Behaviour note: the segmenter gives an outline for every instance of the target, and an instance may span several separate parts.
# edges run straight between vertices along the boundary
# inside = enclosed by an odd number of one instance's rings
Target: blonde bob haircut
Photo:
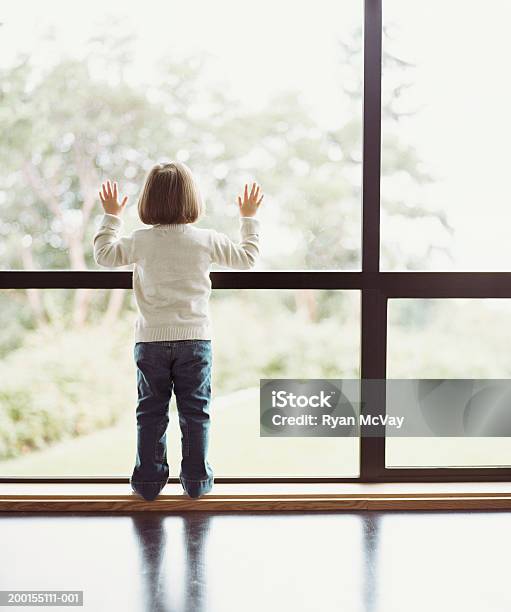
[[[184,163],[174,161],[167,163],[161,163],[154,166],[149,172],[146,178],[143,190],[138,202],[138,211],[140,219],[144,224],[151,225],[183,224],[195,222],[203,213],[203,204],[200,192],[191,171]]]

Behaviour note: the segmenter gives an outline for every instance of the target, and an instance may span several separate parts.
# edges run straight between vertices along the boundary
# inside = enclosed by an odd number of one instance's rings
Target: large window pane
[[[511,360],[509,356],[509,347],[511,340],[511,299],[393,299],[389,303],[388,355],[387,378],[478,379],[507,379],[511,377]],[[393,437],[386,440],[386,467],[494,467],[511,465],[511,439],[502,437],[455,437],[403,438]]]
[[[0,476],[130,476],[135,458],[136,438],[136,375],[133,360],[133,324],[136,313],[131,292],[123,290],[5,290],[0,293],[1,328],[0,335]],[[217,477],[317,477],[358,475],[358,438],[261,438],[259,434],[259,382],[261,378],[357,378],[359,374],[359,292],[351,291],[281,290],[214,290],[210,305],[214,332],[212,419],[210,459]],[[180,456],[180,435],[175,401],[172,397],[169,431],[168,455],[172,478],[178,475]]]
[[[511,265],[508,230],[511,220],[511,210],[508,204],[508,144],[511,138],[511,85],[508,77],[511,46],[508,27],[511,17],[511,4],[505,0],[492,0],[488,2],[465,2],[385,0],[383,4],[385,32],[383,49],[382,204],[382,269],[390,270],[508,270]]]
[[[186,162],[196,175],[208,210],[200,225],[214,227],[238,238],[236,197],[245,181],[258,180],[264,191],[262,246],[258,269],[360,269],[361,104],[363,3],[322,0],[312,3],[263,0],[256,5],[246,0],[191,1],[178,3],[96,0],[80,3],[55,0],[4,1],[0,13],[2,25],[0,62],[2,102],[0,152],[0,268],[95,269],[90,243],[101,209],[97,196],[99,183],[109,177],[119,180],[122,193],[129,195],[125,232],[141,227],[135,206],[148,167],[167,158]]]

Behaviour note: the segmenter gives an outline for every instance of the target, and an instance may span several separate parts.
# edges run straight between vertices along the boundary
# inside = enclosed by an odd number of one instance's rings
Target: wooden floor
[[[459,612],[508,612],[511,608],[511,592],[509,588],[509,552],[511,548],[511,512],[429,512],[229,513],[188,512],[182,513],[137,512],[129,514],[82,513],[78,514],[0,513],[0,589],[61,589],[84,590],[84,611],[284,612],[344,611],[349,612]]]
[[[0,483],[0,511],[85,512],[106,512],[110,513],[140,511],[166,512],[203,511],[225,512],[240,511],[269,511],[404,510],[511,510],[511,482],[486,483],[387,483],[383,484],[351,483],[329,484],[215,484],[213,491],[196,501],[184,495],[181,486],[176,484],[168,484],[156,500],[149,502],[132,493],[128,484],[28,484]]]

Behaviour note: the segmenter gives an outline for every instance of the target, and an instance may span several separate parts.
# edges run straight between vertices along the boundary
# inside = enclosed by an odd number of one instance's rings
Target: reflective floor
[[[49,589],[84,590],[84,610],[225,612],[338,610],[371,612],[487,610],[492,612],[511,611],[511,595],[508,587],[509,555],[511,548],[511,512],[444,513],[440,512],[393,512],[253,514],[215,514],[189,512],[182,515],[161,515],[153,512],[108,516],[96,514],[46,515],[25,513],[0,515],[0,589],[45,590]]]

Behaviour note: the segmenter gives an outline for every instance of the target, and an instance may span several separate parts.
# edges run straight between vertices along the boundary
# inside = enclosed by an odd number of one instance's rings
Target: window
[[[200,223],[236,235],[235,193],[245,180],[256,179],[268,195],[262,214],[262,257],[254,271],[211,270],[215,322],[217,413],[210,457],[225,481],[354,481],[480,479],[509,480],[511,473],[507,444],[474,439],[453,445],[380,438],[290,439],[260,438],[255,389],[267,375],[375,379],[438,376],[505,377],[508,368],[504,348],[511,295],[511,275],[508,270],[503,145],[508,139],[509,92],[505,80],[507,4],[496,0],[488,12],[471,3],[455,10],[438,1],[418,6],[395,0],[301,3],[262,1],[248,20],[247,2],[190,3],[172,8],[158,0],[149,13],[139,4],[93,0],[83,7],[47,0],[44,5],[4,3],[0,68],[3,100],[0,178],[0,349],[2,353],[0,399],[0,478],[115,479],[126,483],[134,452],[134,430],[119,425],[135,403],[134,369],[129,350],[134,312],[130,270],[106,271],[94,267],[90,242],[100,210],[94,194],[101,179],[117,176],[132,204],[125,217],[125,232],[137,228],[136,199],[144,174],[153,162],[174,156],[194,168],[205,196],[207,215]],[[94,463],[88,442],[105,449],[109,429],[120,427],[109,465]],[[247,314],[236,341],[223,330],[243,308]],[[52,402],[59,403],[71,418],[52,427]],[[228,453],[233,424],[246,453]],[[177,450],[179,434],[176,420],[170,422],[169,446]],[[90,362],[91,345],[104,346],[99,362]],[[242,369],[233,354],[244,358],[251,368]],[[247,44],[246,31],[253,32],[255,45]],[[118,364],[111,386],[106,376]],[[243,398],[244,412],[237,410],[237,398]]]
[[[511,218],[507,203],[508,145],[511,135],[511,123],[508,110],[511,104],[511,85],[506,77],[511,46],[507,30],[511,14],[511,6],[504,0],[495,0],[485,5],[474,2],[457,3],[434,0],[426,2],[408,2],[404,0],[383,0],[384,19],[382,100],[382,270],[509,270],[511,263],[507,231]]]
[[[125,290],[5,290],[0,297],[7,324],[0,337],[0,410],[0,472],[3,476],[34,477],[121,477],[133,469],[136,445],[136,371],[132,353],[135,306],[132,294]],[[267,438],[259,436],[259,378],[357,378],[359,374],[359,295],[353,291],[340,292],[305,290],[218,290],[213,293],[210,310],[214,326],[213,346],[212,427],[209,457],[217,477],[358,477],[358,438]],[[180,432],[174,395],[171,401],[168,434],[168,460],[173,474],[180,462]]]
[[[0,168],[0,210],[4,240],[0,240],[0,267],[4,269],[97,269],[89,244],[102,210],[97,195],[100,182],[113,177],[129,197],[125,218],[125,232],[142,226],[135,207],[147,170],[158,161],[175,158],[188,164],[196,175],[206,206],[206,216],[197,224],[218,229],[236,238],[238,231],[236,198],[245,181],[257,180],[263,187],[266,202],[260,213],[265,229],[258,268],[269,270],[360,269],[362,110],[362,3],[322,0],[314,4],[264,0],[249,12],[247,2],[184,2],[170,6],[163,0],[154,0],[149,11],[144,3],[95,0],[79,6],[52,0],[42,3],[33,0],[27,4],[8,2],[3,12],[2,41],[8,52],[2,63],[3,105],[10,111],[2,115],[2,161]]]
[[[511,377],[511,364],[508,358],[508,348],[511,338],[509,327],[511,312],[511,300],[471,299],[404,299],[390,301],[388,351],[388,378],[477,379],[507,379]],[[386,443],[386,454],[387,467],[495,467],[511,465],[511,447],[507,437],[446,437],[412,438],[388,437]]]

